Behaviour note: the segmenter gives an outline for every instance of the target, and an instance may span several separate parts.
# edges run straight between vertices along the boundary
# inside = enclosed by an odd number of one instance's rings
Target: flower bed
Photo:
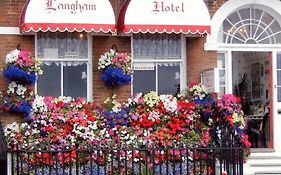
[[[81,164],[86,164],[90,159],[94,160],[96,164],[102,165],[107,161],[105,152],[93,152],[93,154],[77,154],[76,149],[86,149],[90,146],[94,148],[104,149],[113,148],[120,150],[128,148],[162,148],[179,146],[191,148],[212,146],[220,140],[214,140],[220,137],[217,128],[221,125],[226,124],[236,131],[235,134],[244,148],[246,157],[248,153],[248,149],[250,145],[243,130],[244,126],[244,122],[243,113],[236,97],[229,95],[224,96],[221,100],[216,100],[208,95],[198,100],[197,96],[190,96],[186,94],[180,94],[176,97],[169,95],[162,95],[158,96],[154,91],[147,94],[139,94],[131,98],[121,106],[116,104],[110,107],[113,111],[109,111],[97,106],[92,102],[88,102],[81,98],[75,99],[68,97],[53,98],[51,97],[37,97],[33,104],[31,114],[32,118],[32,122],[19,125],[14,123],[5,129],[5,134],[9,149],[13,150],[22,149],[31,151],[40,148],[40,150],[66,150],[73,149],[73,154],[60,154],[58,159],[62,165],[68,165],[70,160],[79,160]],[[42,153],[38,152],[21,157],[31,165],[47,165],[54,164],[56,157],[48,157],[48,159],[38,158]],[[169,162],[175,162],[182,160],[184,152],[173,151],[169,153]],[[159,151],[154,157],[154,164],[162,164],[167,159],[164,152]],[[129,159],[142,157],[139,151],[134,151],[127,158]],[[199,157],[193,153],[187,155],[193,160]],[[101,154],[101,160],[97,154]],[[204,159],[205,155],[198,159]],[[120,153],[119,157],[125,154]]]

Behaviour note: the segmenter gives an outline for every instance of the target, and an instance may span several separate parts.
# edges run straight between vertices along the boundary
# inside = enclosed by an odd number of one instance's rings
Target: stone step
[[[251,159],[253,160],[248,160],[247,164],[251,167],[276,167],[276,166],[281,167],[281,159]]]
[[[252,152],[246,163],[245,165],[244,163],[244,172],[248,172],[243,174],[246,175],[281,175],[281,153],[272,152],[267,149],[266,150],[268,151],[260,152],[260,150]]]
[[[277,175],[281,175],[281,167],[246,167],[248,168],[244,168],[244,175],[269,175],[273,174]]]
[[[276,151],[272,148],[250,148],[250,152],[253,153],[273,153]]]
[[[273,153],[251,153],[250,157],[248,157],[248,161],[254,159],[281,159],[281,154]]]
[[[276,174],[281,175],[281,167],[270,167],[264,168],[266,167],[255,167],[254,169],[254,173],[252,174],[257,175],[269,175],[273,174],[278,175]]]

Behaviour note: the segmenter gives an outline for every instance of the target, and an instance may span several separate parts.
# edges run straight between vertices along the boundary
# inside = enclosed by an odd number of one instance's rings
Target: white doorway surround
[[[272,78],[273,84],[272,82],[273,88],[273,94],[272,96],[273,104],[273,144],[275,151],[281,154],[281,134],[280,130],[281,126],[281,83],[281,52],[279,51],[277,52],[273,52],[272,57],[273,57],[272,62]]]
[[[207,40],[204,47],[205,50],[211,50],[226,54],[225,55],[225,67],[226,71],[225,75],[226,87],[226,93],[232,93],[233,80],[232,77],[232,59],[233,52],[239,51],[252,52],[269,52],[271,55],[271,63],[270,68],[271,72],[270,83],[270,92],[271,116],[273,139],[273,147],[276,153],[281,153],[281,134],[280,130],[281,126],[281,34],[280,30],[281,18],[281,2],[278,0],[233,0],[229,0],[218,9],[211,21],[211,34],[207,36]]]

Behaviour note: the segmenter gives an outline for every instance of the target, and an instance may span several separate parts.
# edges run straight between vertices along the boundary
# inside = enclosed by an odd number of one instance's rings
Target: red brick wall
[[[103,83],[100,79],[100,73],[98,69],[98,60],[100,56],[101,55],[105,52],[109,50],[114,43],[117,47],[118,51],[121,52],[130,53],[131,51],[131,41],[130,37],[124,37],[94,36],[93,39],[93,97],[94,101],[100,104],[108,97],[110,97],[112,93],[112,90],[106,88]],[[114,93],[117,94],[118,99],[117,100],[121,102],[125,100],[129,97],[130,97],[131,91],[131,87],[128,85],[114,90]]]
[[[22,123],[24,121],[24,117],[20,115],[7,113],[3,112],[0,111],[0,124],[2,124],[2,126],[6,126],[8,124],[15,122]]]
[[[224,3],[228,1],[229,0],[208,0],[210,1],[206,1],[208,2],[206,3],[208,7],[211,18],[213,17],[215,13]]]
[[[25,0],[0,0],[0,26],[3,27],[18,27],[19,25],[20,14],[22,10],[25,3]]]
[[[205,37],[200,37],[202,38],[187,38],[186,41],[187,49],[186,47],[187,59],[187,82],[189,83],[200,82],[200,75],[203,70],[212,68],[216,66],[216,52],[212,51],[204,51],[204,49]]]

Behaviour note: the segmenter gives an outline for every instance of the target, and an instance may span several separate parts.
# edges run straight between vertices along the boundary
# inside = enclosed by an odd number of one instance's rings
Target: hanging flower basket
[[[101,79],[105,84],[108,88],[114,88],[130,84],[131,82],[131,76],[127,74],[126,74],[121,70],[123,69],[117,68],[112,68],[110,67],[103,72],[101,76]]]
[[[35,97],[34,92],[32,89],[28,89],[26,85],[21,84],[17,84],[17,83],[13,81],[10,83],[9,84],[7,89],[0,92],[0,110],[2,110],[6,112],[9,112],[19,114],[23,114],[25,118],[25,119],[30,118],[29,115],[31,111],[32,105],[33,102]]]
[[[10,81],[14,81],[18,83],[29,85],[31,85],[35,84],[36,80],[36,76],[35,72],[30,73],[11,64],[7,66],[7,67],[3,72],[3,76],[7,78]]]
[[[12,113],[13,112],[19,114],[24,114],[25,116],[29,116],[31,110],[31,106],[24,100],[22,99],[20,104],[16,106],[14,106],[10,109]]]
[[[132,72],[131,67],[131,58],[128,54],[124,53],[119,53],[114,50],[111,49],[109,52],[105,52],[99,59],[98,68],[101,72],[101,79],[105,84],[106,87],[111,88],[116,88],[122,86],[127,85],[131,83],[131,76]]]

